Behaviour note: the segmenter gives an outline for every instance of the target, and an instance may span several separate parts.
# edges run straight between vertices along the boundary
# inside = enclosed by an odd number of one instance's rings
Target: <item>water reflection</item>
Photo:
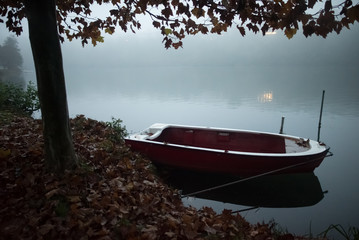
[[[85,94],[93,99],[98,96],[97,100],[104,100],[103,96],[134,101],[141,100],[147,101],[154,100],[161,102],[174,101],[184,103],[193,103],[210,104],[233,109],[246,106],[287,111],[295,110],[309,112],[317,112],[320,104],[321,92],[326,89],[325,112],[341,115],[346,114],[359,116],[359,97],[357,93],[359,89],[359,83],[356,78],[359,74],[359,70],[350,68],[342,71],[325,68],[315,68],[311,69],[293,68],[280,70],[276,69],[265,68],[260,71],[256,68],[218,67],[171,67],[173,68],[107,69],[100,71],[96,69],[91,69],[79,71],[73,70],[67,73],[68,79],[70,101],[72,95],[77,96]],[[269,103],[263,106],[262,102]]]
[[[258,96],[258,101],[262,103],[271,102],[273,101],[273,92],[271,91],[267,91],[262,94]]]
[[[167,184],[181,190],[183,196],[193,196],[197,198],[238,205],[273,208],[289,208],[311,206],[315,205],[323,199],[324,195],[318,178],[312,173],[289,174],[265,176],[237,183],[227,186],[203,192],[199,192],[205,189],[210,189],[221,185],[239,180],[239,178],[231,176],[193,172],[181,170],[176,170],[159,167],[161,175]]]

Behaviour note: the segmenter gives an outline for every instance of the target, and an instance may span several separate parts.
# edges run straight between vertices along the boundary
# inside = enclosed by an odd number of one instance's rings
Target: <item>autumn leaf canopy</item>
[[[163,41],[166,48],[172,47],[177,48],[182,46],[182,40],[188,35],[215,33],[220,34],[227,31],[231,27],[236,27],[243,36],[249,31],[264,34],[269,31],[283,30],[285,35],[291,39],[300,29],[306,37],[314,35],[325,37],[333,31],[339,34],[344,27],[349,28],[355,21],[359,21],[359,4],[349,0],[345,0],[336,4],[332,3],[332,0],[321,1],[313,0],[65,0],[57,2],[57,15],[60,40],[80,39],[83,45],[90,42],[94,45],[104,40],[104,34],[112,34],[119,30],[135,32],[141,28],[141,24],[139,20],[139,15],[145,15],[151,20],[154,28],[158,29],[163,36]],[[3,0],[0,4],[0,23],[5,23],[7,28],[18,35],[22,33],[22,20],[26,17],[23,0]],[[108,13],[103,17],[95,16],[94,9],[102,8]]]

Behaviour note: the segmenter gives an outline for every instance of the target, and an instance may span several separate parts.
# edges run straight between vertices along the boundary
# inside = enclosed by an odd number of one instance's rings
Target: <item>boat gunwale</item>
[[[273,153],[251,152],[240,151],[226,150],[211,148],[199,147],[180,144],[176,144],[165,142],[154,141],[155,138],[159,137],[162,133],[164,129],[172,127],[185,128],[196,130],[196,129],[201,130],[228,131],[226,132],[241,132],[257,134],[265,134],[275,136],[279,136],[285,139],[296,140],[300,140],[304,138],[285,134],[281,134],[248,130],[239,129],[221,128],[210,127],[196,126],[183,125],[171,124],[161,124],[157,123],[152,125],[148,128],[138,133],[132,134],[124,139],[126,140],[137,141],[159,145],[177,147],[175,148],[180,148],[196,150],[237,155],[256,156],[279,157],[300,157],[318,154],[321,154],[331,149],[323,143],[309,139],[309,146],[308,150],[303,151],[299,152],[285,153]],[[153,129],[155,127],[159,129],[152,135],[148,135],[152,126]],[[142,134],[140,133],[147,133],[141,135],[147,135],[147,137],[140,139],[134,137]]]

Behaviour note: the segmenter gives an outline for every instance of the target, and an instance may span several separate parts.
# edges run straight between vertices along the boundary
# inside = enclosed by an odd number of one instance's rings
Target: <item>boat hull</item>
[[[323,152],[314,155],[294,156],[262,155],[248,154],[232,153],[229,151],[211,151],[203,149],[192,148],[154,142],[139,141],[126,139],[126,143],[130,146],[132,150],[137,151],[143,154],[155,163],[161,164],[184,169],[194,170],[208,172],[224,173],[228,174],[246,176],[256,175],[266,173],[277,174],[288,173],[311,172],[321,164],[329,149]]]
[[[149,128],[139,133],[131,135],[125,140],[132,150],[137,151],[146,156],[155,163],[190,170],[245,176],[264,174],[299,173],[306,172],[311,172],[318,167],[326,156],[329,150],[324,144],[311,140],[305,140],[301,138],[287,135],[241,130],[184,126],[178,125],[154,124]]]

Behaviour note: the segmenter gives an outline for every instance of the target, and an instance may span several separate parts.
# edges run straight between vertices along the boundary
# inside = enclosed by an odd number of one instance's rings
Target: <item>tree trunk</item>
[[[55,0],[25,0],[25,8],[28,21],[30,41],[35,65],[39,98],[41,106],[45,147],[45,161],[50,171],[57,173],[63,173],[65,169],[73,169],[77,164],[77,158],[74,149],[69,121],[65,82],[62,59],[61,49],[57,27]]]

